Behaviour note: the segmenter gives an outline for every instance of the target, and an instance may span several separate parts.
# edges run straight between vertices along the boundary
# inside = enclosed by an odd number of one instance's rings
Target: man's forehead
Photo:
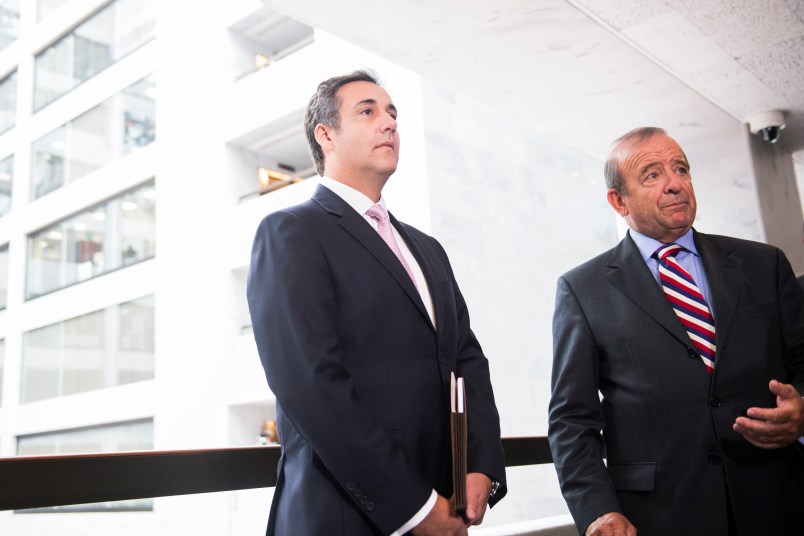
[[[645,160],[663,159],[668,157],[686,162],[687,160],[683,151],[676,141],[665,135],[657,134],[646,139],[627,141],[620,145],[616,150],[621,162],[625,165],[637,163],[644,163]]]
[[[349,105],[353,105],[363,101],[374,101],[383,104],[391,104],[391,100],[389,95],[383,88],[378,85],[368,81],[355,81],[342,85],[336,93],[343,103]]]

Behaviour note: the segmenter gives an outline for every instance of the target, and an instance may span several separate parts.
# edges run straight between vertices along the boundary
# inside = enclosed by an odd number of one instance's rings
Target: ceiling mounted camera
[[[780,131],[786,126],[783,112],[775,110],[761,112],[754,114],[749,117],[749,126],[751,133],[761,136],[764,141],[771,143],[776,143],[780,136]]]

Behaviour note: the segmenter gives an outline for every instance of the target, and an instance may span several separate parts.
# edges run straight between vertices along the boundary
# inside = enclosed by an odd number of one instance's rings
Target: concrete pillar
[[[759,213],[759,224],[761,240],[778,247],[785,252],[797,275],[804,275],[804,219],[796,179],[793,160],[791,152],[779,143],[773,144],[763,141],[760,136],[751,135],[746,124],[744,132],[747,141]]]

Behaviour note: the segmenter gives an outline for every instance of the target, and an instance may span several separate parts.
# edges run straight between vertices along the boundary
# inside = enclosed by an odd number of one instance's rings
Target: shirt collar
[[[323,175],[320,180],[320,184],[326,187],[337,195],[357,212],[363,216],[369,208],[375,204],[371,199],[361,192],[345,184]],[[378,203],[387,210],[384,199],[382,195]]]
[[[637,246],[645,262],[649,260],[653,254],[662,244],[662,243],[648,236],[638,232],[633,229],[629,229],[629,233]],[[674,242],[683,247],[695,255],[699,257],[694,240],[693,230],[691,227],[687,232]]]

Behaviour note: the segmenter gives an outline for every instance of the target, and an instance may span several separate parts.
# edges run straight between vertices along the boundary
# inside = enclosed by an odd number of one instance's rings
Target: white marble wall
[[[472,325],[491,363],[491,372],[502,423],[503,436],[546,435],[552,354],[551,323],[557,278],[567,270],[614,245],[618,241],[614,213],[606,202],[601,162],[559,144],[544,135],[533,132],[518,121],[425,81],[423,85],[423,107],[433,233],[447,250],[472,317]],[[509,469],[510,495],[486,518],[489,525],[566,513],[552,465]]]

